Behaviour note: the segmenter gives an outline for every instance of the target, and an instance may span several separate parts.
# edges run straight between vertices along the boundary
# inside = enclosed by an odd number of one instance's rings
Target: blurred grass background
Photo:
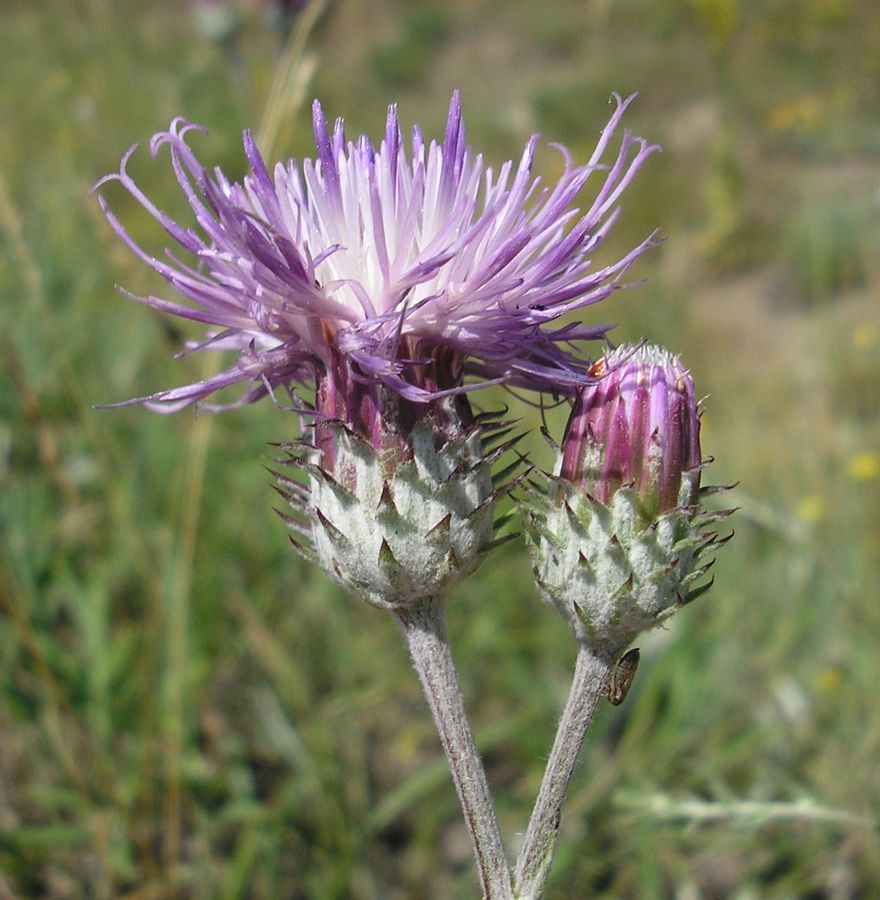
[[[429,717],[396,631],[384,616],[346,598],[290,551],[263,466],[296,426],[269,403],[217,417],[92,408],[198,378],[201,360],[170,360],[180,343],[178,326],[117,296],[115,282],[141,294],[161,287],[114,237],[87,191],[127,149],[182,114],[211,128],[197,152],[236,178],[244,173],[240,130],[261,125],[270,155],[312,155],[306,100],[315,95],[355,133],[381,134],[387,102],[399,101],[403,120],[440,135],[451,88],[461,86],[470,141],[495,164],[517,154],[533,129],[585,159],[608,114],[609,93],[641,91],[627,124],[663,146],[625,196],[625,213],[599,257],[607,262],[659,225],[667,240],[637,266],[645,284],[617,296],[594,315],[619,322],[616,340],[648,337],[680,352],[706,395],[704,451],[716,457],[711,480],[741,483],[724,501],[738,506],[736,539],[719,555],[714,591],[642,643],[642,668],[624,707],[604,710],[588,742],[566,811],[550,898],[865,898],[880,895],[877,812],[880,795],[880,578],[880,7],[872,0],[559,0],[543,5],[524,0],[340,0],[325,7],[303,53],[284,51],[289,21],[268,3],[241,1],[234,20],[171,0],[5,0],[0,9],[0,379],[0,898],[465,898],[477,896],[469,846]],[[449,603],[450,633],[512,855],[528,817],[574,658],[567,628],[535,596],[521,546],[501,550]],[[165,156],[153,164],[143,149],[132,171],[167,210],[187,215]],[[112,204],[136,235],[159,250],[159,230],[117,189]],[[559,155],[545,146],[538,163],[549,179],[558,171]],[[277,71],[292,64],[284,89],[272,95]],[[538,437],[530,445],[536,462],[548,462]],[[556,410],[549,425],[559,435],[565,413]]]

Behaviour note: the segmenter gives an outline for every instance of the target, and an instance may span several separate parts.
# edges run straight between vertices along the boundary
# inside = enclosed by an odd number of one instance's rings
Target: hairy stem
[[[579,647],[575,671],[568,699],[560,720],[553,746],[515,870],[515,895],[518,900],[537,900],[542,894],[554,853],[559,831],[564,800],[583,742],[601,698],[605,695],[614,659],[611,655],[597,653],[582,643]]]
[[[441,607],[438,601],[430,600],[411,609],[398,611],[394,614],[406,641],[415,668],[420,679],[447,757],[471,840],[484,894],[484,900],[512,900],[510,869],[505,854],[486,777],[465,712],[463,700],[444,627]]]

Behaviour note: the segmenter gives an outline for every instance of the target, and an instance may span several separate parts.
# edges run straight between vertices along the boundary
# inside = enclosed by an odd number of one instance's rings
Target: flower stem
[[[544,775],[522,848],[516,864],[514,881],[516,900],[536,900],[541,896],[553,857],[560,827],[562,806],[584,739],[593,719],[597,707],[607,688],[614,660],[613,656],[597,652],[580,642],[574,676],[568,699],[560,720],[551,754]]]
[[[510,869],[505,855],[492,800],[485,774],[466,715],[462,696],[444,627],[441,605],[432,599],[409,609],[399,610],[393,613],[402,631],[433,715],[459,797],[466,824],[470,834],[485,900],[512,900]]]

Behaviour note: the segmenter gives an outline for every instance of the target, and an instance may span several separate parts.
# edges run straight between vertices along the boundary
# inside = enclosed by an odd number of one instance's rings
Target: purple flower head
[[[669,509],[696,503],[699,486],[700,449],[698,404],[695,399],[692,379],[677,357],[655,345],[620,346],[592,368],[598,382],[579,388],[563,440],[559,476],[578,485],[597,500],[607,504],[621,485],[632,484],[651,518]],[[686,471],[694,476],[683,480]]]
[[[365,137],[347,142],[341,119],[330,131],[319,103],[312,108],[318,158],[266,167],[250,133],[243,136],[250,173],[239,182],[230,182],[219,169],[204,169],[187,143],[191,132],[201,130],[180,117],[150,142],[152,155],[168,144],[174,171],[192,209],[196,227],[182,227],[154,205],[126,171],[134,146],[123,158],[119,172],[101,180],[119,180],[185,252],[182,259],[171,247],[158,259],[140,247],[101,197],[101,205],[115,231],[143,261],[165,278],[181,299],[133,297],[155,309],[206,324],[206,340],[190,343],[187,350],[235,350],[240,354],[234,366],[204,381],[129,401],[168,411],[202,401],[215,392],[243,381],[249,387],[234,406],[330,376],[330,368],[345,367],[345,378],[380,385],[417,404],[492,382],[541,391],[570,392],[589,379],[587,362],[567,348],[571,340],[600,338],[610,327],[559,323],[560,316],[601,301],[619,287],[626,268],[654,241],[652,236],[613,264],[594,269],[591,256],[617,217],[620,196],[648,155],[657,149],[625,131],[609,164],[602,162],[630,100],[619,99],[590,159],[578,167],[562,147],[565,169],[555,186],[545,186],[532,173],[537,136],[530,138],[518,164],[506,162],[495,172],[466,145],[458,92],[452,98],[444,140],[427,145],[416,127],[407,153],[395,107],[389,107],[385,136],[377,148]],[[603,180],[585,211],[573,205],[592,174]],[[436,360],[444,362],[445,374],[437,374]]]

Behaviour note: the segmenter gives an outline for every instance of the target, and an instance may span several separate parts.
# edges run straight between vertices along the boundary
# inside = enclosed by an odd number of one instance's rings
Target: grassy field
[[[235,177],[243,173],[242,128],[259,128],[268,156],[312,155],[306,102],[315,95],[355,133],[381,134],[386,104],[398,100],[403,120],[438,135],[452,87],[461,87],[470,142],[496,164],[517,154],[534,129],[585,159],[607,115],[610,92],[640,91],[629,126],[665,147],[640,173],[601,260],[608,261],[658,226],[667,240],[636,266],[643,283],[595,310],[596,321],[618,321],[616,340],[648,337],[681,353],[706,401],[703,450],[716,458],[710,479],[740,484],[723,502],[738,506],[735,538],[719,556],[714,590],[642,643],[642,667],[625,705],[601,711],[573,785],[548,898],[866,898],[880,895],[880,653],[880,7],[872,0],[561,0],[545,5],[522,0],[341,0],[327,5],[302,53],[284,53],[284,37],[253,0],[222,39],[198,31],[186,5],[168,0],[5,0],[0,13],[0,898],[476,898],[476,876],[446,765],[398,634],[387,617],[344,596],[290,551],[266,472],[272,442],[293,437],[297,423],[269,403],[215,417],[92,408],[199,378],[201,359],[171,360],[181,341],[178,326],[118,296],[114,283],[143,294],[161,287],[111,232],[87,189],[135,142],[144,143],[179,113],[210,127],[198,153]],[[450,599],[448,626],[511,852],[526,824],[575,655],[567,626],[537,599],[522,546],[506,546]],[[137,177],[167,210],[186,215],[166,157],[152,163],[144,150],[132,165]],[[147,245],[160,250],[163,236],[120,190],[113,207]],[[545,147],[539,165],[552,179],[560,157]],[[279,68],[293,63],[283,91],[272,93]],[[529,449],[545,465],[549,454],[537,436]],[[565,411],[556,410],[549,425],[559,435]],[[537,425],[533,409],[512,410]]]

